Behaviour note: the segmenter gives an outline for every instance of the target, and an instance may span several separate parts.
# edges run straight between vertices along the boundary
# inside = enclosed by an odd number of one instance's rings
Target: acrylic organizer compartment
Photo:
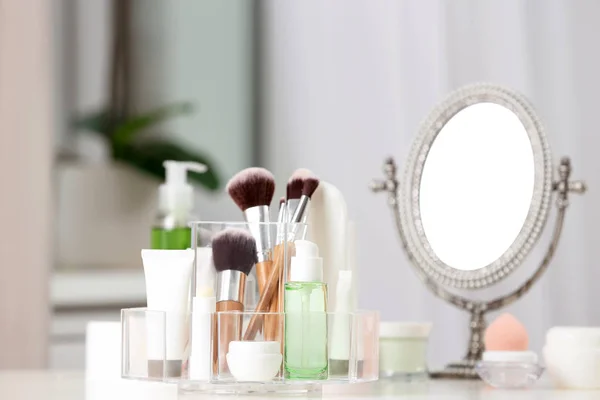
[[[188,341],[195,336],[193,329],[179,333],[168,325],[178,321],[181,316],[170,316],[165,312],[137,308],[122,310],[123,343],[122,354],[122,377],[133,379],[178,382],[181,392],[208,392],[216,394],[260,392],[269,393],[304,393],[314,391],[324,384],[358,383],[376,381],[379,375],[378,337],[379,315],[374,311],[359,311],[351,313],[302,313],[296,314],[241,312],[223,312],[205,316],[211,321],[210,332],[211,339],[207,346],[201,342]],[[272,322],[278,326],[274,336],[265,339],[265,325]],[[183,337],[183,348],[171,336]],[[192,314],[183,317],[184,321],[191,321]]]

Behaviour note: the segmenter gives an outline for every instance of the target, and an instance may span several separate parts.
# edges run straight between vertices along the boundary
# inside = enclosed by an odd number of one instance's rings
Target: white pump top
[[[193,187],[187,181],[187,171],[194,171],[200,173],[206,172],[207,168],[205,165],[195,162],[182,162],[169,160],[163,163],[166,170],[166,180],[164,184],[160,185],[159,192],[159,209],[164,212],[187,213],[193,209]]]
[[[290,273],[290,282],[323,282],[323,259],[319,255],[319,251],[318,247],[315,243],[305,240],[296,240],[295,242],[296,255],[291,258]]]

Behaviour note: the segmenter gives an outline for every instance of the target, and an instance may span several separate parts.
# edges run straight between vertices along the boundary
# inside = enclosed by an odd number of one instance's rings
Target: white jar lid
[[[394,322],[382,321],[380,324],[379,337],[382,338],[428,338],[433,323],[425,322],[421,323],[417,322]]]
[[[526,363],[537,364],[538,360],[537,354],[531,351],[485,351],[482,357],[483,361],[496,362],[507,362]]]
[[[600,327],[554,327],[549,329],[546,335],[546,346],[552,348],[600,348]]]
[[[280,342],[276,341],[232,341],[229,345],[229,353],[237,355],[245,356],[249,356],[261,354],[281,354],[281,347]]]

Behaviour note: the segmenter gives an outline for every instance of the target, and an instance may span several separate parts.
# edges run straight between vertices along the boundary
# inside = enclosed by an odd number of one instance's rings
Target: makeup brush
[[[267,279],[272,269],[272,254],[273,244],[271,236],[271,226],[265,223],[270,222],[270,214],[269,207],[275,191],[275,181],[272,173],[263,168],[247,168],[231,178],[227,185],[227,191],[232,199],[242,211],[250,231],[256,242],[257,254],[257,261],[256,270],[259,292],[262,297]],[[273,312],[278,310],[277,304],[273,304]],[[272,337],[264,338],[271,341]]]
[[[288,242],[298,239],[305,240],[307,231],[306,226],[299,226],[294,224],[306,223],[309,210],[310,200],[312,196],[318,187],[320,182],[318,178],[310,171],[305,169],[297,170],[295,179],[302,181],[302,189],[300,199],[289,221],[291,225],[290,232],[286,234]],[[281,282],[279,285],[277,296],[277,300],[279,304],[283,304],[284,298],[284,288]],[[283,274],[284,266],[279,267],[280,273],[280,281],[283,282]],[[287,252],[287,264],[288,266],[291,260],[292,252]]]
[[[286,215],[286,221],[289,222],[299,202],[302,195],[302,190],[304,183],[305,178],[308,177],[313,176],[312,172],[307,169],[301,168],[294,171],[288,181],[286,189],[286,195],[287,199],[286,206],[287,210]]]
[[[304,178],[302,193],[300,200],[289,221],[292,224],[305,223],[308,215],[311,197],[319,186],[319,179],[315,175],[311,176],[308,176]],[[288,240],[300,239],[304,240],[307,232],[306,226],[301,227],[297,226],[292,226],[290,234],[287,235],[293,237],[289,238],[288,236]]]
[[[271,238],[270,226],[264,223],[270,222],[269,205],[271,203],[275,189],[275,183],[273,175],[267,170],[263,168],[249,168],[240,172],[230,179],[227,185],[227,190],[231,198],[243,212],[250,231],[256,242],[258,263],[256,271],[260,293],[262,291],[272,265],[272,250],[273,244]]]
[[[260,263],[271,259],[272,244],[269,226],[265,224],[259,224],[270,222],[269,206],[272,200],[275,189],[275,183],[273,175],[267,170],[263,168],[249,168],[240,172],[230,179],[227,185],[227,191],[232,199],[244,213],[245,220],[249,223],[249,228],[252,235],[256,241],[258,261]]]
[[[246,278],[251,271],[257,260],[256,243],[254,238],[245,230],[229,228],[215,235],[212,241],[213,262],[216,272],[216,313],[228,311],[244,312],[244,301]],[[230,342],[241,338],[243,320],[241,315],[226,314],[218,314],[218,328],[212,335],[218,335],[218,360],[214,360],[215,365],[220,365],[220,372],[227,372],[226,356]]]
[[[244,311],[244,307],[243,303],[246,278],[251,271],[257,261],[256,245],[255,240],[247,231],[241,229],[229,228],[215,235],[212,241],[213,264],[215,265],[217,285],[216,292],[216,306],[217,312],[222,311]]]
[[[264,312],[269,310],[271,302],[276,301],[283,306],[283,292],[282,287],[284,267],[287,258],[288,266],[291,257],[294,251],[293,241],[296,239],[304,239],[307,229],[303,229],[300,235],[297,234],[296,227],[292,226],[292,232],[285,234],[287,243],[278,244],[275,250],[273,268],[264,289],[255,312]],[[287,188],[289,194],[292,189],[293,182],[302,181],[302,189],[299,203],[295,209],[292,218],[288,221],[293,224],[301,222],[307,215],[310,199],[318,187],[320,182],[318,178],[308,170],[305,169],[296,171],[293,177],[289,180]],[[250,321],[243,340],[253,340],[260,327],[261,321],[254,315]],[[285,251],[285,245],[287,245],[287,251]]]

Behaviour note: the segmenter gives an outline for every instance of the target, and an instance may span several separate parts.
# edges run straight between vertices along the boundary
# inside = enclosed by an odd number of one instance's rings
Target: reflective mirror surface
[[[525,127],[517,115],[504,106],[490,102],[482,102],[465,107],[449,119],[432,143],[424,165],[420,183],[419,206],[424,234],[435,256],[443,263],[452,268],[463,271],[478,270],[491,264],[502,256],[513,244],[523,227],[529,212],[534,191],[535,171],[534,155],[531,142]]]

